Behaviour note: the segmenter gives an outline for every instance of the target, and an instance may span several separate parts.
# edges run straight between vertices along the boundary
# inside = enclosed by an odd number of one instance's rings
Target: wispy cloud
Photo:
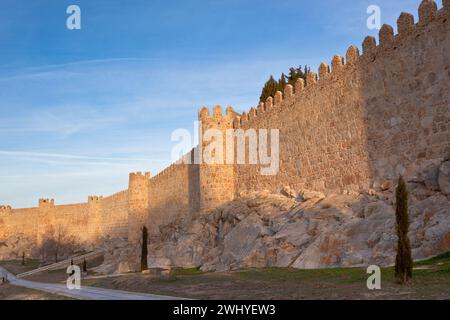
[[[59,159],[82,160],[93,160],[116,161],[159,161],[159,160],[147,158],[126,158],[104,157],[100,157],[79,155],[47,153],[30,152],[22,151],[10,151],[0,150],[0,156],[20,157],[37,158],[54,158]]]
[[[97,67],[113,64],[150,61],[149,59],[131,58],[106,58],[104,59],[100,59],[82,60],[58,64],[54,64],[35,66],[27,67],[19,69],[15,68],[10,71],[8,75],[0,77],[0,81],[25,80],[30,80],[42,78],[62,77],[63,76],[67,77],[81,75],[84,73],[75,70],[92,66]],[[3,71],[7,73],[8,64],[1,67],[7,69]]]
[[[59,113],[43,108],[43,111],[39,112],[31,112],[21,117],[12,116],[0,126],[0,132],[6,133],[10,132],[33,133],[46,132],[58,134],[59,138],[64,138],[76,133],[93,129],[98,129],[121,121],[120,117],[95,115],[94,113],[88,114],[84,113],[85,107],[79,107],[73,106],[71,107],[61,107]],[[69,115],[78,109],[79,113],[71,115]]]

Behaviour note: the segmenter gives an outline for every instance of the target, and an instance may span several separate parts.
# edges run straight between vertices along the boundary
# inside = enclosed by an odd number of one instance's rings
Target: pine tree
[[[283,72],[280,78],[277,82],[272,75],[269,79],[264,85],[260,96],[260,102],[265,102],[268,97],[274,97],[277,91],[283,92],[287,84],[294,86],[298,79],[302,78],[302,79],[306,80],[306,75],[310,70],[306,65],[303,73],[301,65],[297,68],[293,67],[289,69],[289,74],[287,77]]]
[[[398,281],[403,284],[407,283],[412,277],[412,269],[413,263],[411,255],[411,247],[408,235],[409,224],[408,213],[408,193],[407,188],[402,176],[400,175],[396,192],[396,224],[398,240],[398,244],[397,251],[395,269],[395,275]]]
[[[274,96],[276,92],[278,84],[276,80],[272,77],[274,76],[270,76],[269,80],[266,82],[262,90],[262,92],[260,98],[260,102],[264,102],[266,101],[268,97]]]
[[[286,76],[283,72],[278,82],[278,84],[276,90],[274,94],[275,94],[277,90],[278,91],[284,92],[284,90],[287,84],[286,77]]]
[[[293,67],[289,69],[289,74],[287,78],[288,84],[295,85],[295,81],[297,76],[297,70]]]
[[[301,66],[297,67],[299,68],[290,68],[289,76],[287,77],[288,81],[288,83],[294,86],[298,79],[301,79],[306,80],[306,76],[304,72],[303,71]]]
[[[145,225],[142,230],[141,258],[141,271],[147,270],[148,268],[147,260],[148,252],[148,247],[147,249],[148,241],[148,231]]]

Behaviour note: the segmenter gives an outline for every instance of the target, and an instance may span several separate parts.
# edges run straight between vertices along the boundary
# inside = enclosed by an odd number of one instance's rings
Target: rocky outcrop
[[[108,238],[104,239],[101,249],[105,251],[103,263],[99,266],[91,270],[98,274],[103,274],[126,273],[139,270],[136,261],[136,249],[128,244],[128,239],[119,237],[115,237],[113,238]]]
[[[392,191],[376,192],[357,194],[319,196],[293,198],[292,193],[284,192],[284,195],[274,195],[266,192],[249,193],[212,212],[188,221],[176,221],[162,228],[160,237],[153,238],[150,245],[151,257],[148,264],[152,267],[199,267],[203,270],[220,271],[250,267],[279,267],[310,268],[364,266],[371,264],[389,265],[394,263],[396,246],[394,196]],[[450,250],[450,201],[445,195],[428,189],[428,194],[423,191],[426,186],[410,183],[410,237],[414,259],[422,259]],[[299,191],[300,195],[309,193]]]
[[[320,200],[326,197],[325,196],[322,192],[321,192],[306,190],[301,190],[299,194],[299,199],[302,201],[306,201],[312,199],[316,199]]]
[[[440,166],[438,165],[432,164],[425,168],[425,169],[419,176],[420,181],[424,183],[427,188],[434,191],[438,191],[440,190],[440,186],[438,180],[439,176]]]
[[[450,161],[446,161],[440,166],[439,170],[438,179],[438,183],[443,194],[450,195]]]
[[[238,198],[206,214],[181,218],[159,227],[159,234],[150,238],[148,264],[150,268],[198,267],[206,271],[222,271],[250,267],[281,267],[310,268],[366,266],[372,264],[383,266],[394,264],[397,239],[395,229],[395,183],[390,179],[367,191],[360,193],[348,191],[343,194],[328,194],[306,190],[295,191],[290,187],[284,187],[279,194],[272,194],[268,191],[254,192],[241,192]],[[424,259],[450,250],[450,199],[448,195],[449,177],[449,161],[427,167],[419,177],[408,182],[410,227],[409,234],[414,259]],[[96,270],[100,273],[120,273],[138,270],[136,259],[139,255],[138,249],[128,246],[126,239],[109,239],[104,246],[106,252],[104,264]]]

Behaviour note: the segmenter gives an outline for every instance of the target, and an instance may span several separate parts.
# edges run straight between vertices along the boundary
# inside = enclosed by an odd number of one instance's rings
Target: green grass
[[[176,268],[171,271],[171,275],[176,277],[177,276],[186,276],[201,275],[205,273],[199,269],[201,268]]]
[[[365,270],[358,268],[346,268],[324,269],[317,269],[305,270],[290,268],[264,268],[260,269],[249,269],[235,272],[234,276],[243,280],[261,280],[279,282],[289,282],[294,281],[296,282],[308,280],[315,278],[319,278],[323,281],[331,281],[343,284],[349,284],[361,281],[366,278]]]
[[[432,258],[414,263],[415,266],[421,266],[434,264],[439,263],[450,264],[450,250],[449,252],[441,254]]]
[[[252,268],[229,272],[202,272],[199,268],[173,269],[169,278],[160,278],[139,273],[116,277],[83,280],[83,285],[139,292],[144,292],[198,299],[356,299],[450,299],[450,252],[427,260],[414,263],[413,280],[409,285],[403,286],[396,284],[393,267],[382,268],[382,290],[369,291],[366,286],[367,279],[366,268],[338,268],[305,270],[289,268]],[[57,282],[66,276],[64,270],[57,270],[32,276],[29,280],[48,282]]]
[[[365,269],[356,267],[357,268],[333,268],[311,269],[277,268],[253,268],[236,271],[229,273],[229,277],[239,280],[285,282],[292,282],[307,281],[315,278],[327,282],[329,281],[338,284],[350,284],[359,283],[366,280],[368,276]],[[422,269],[414,269],[414,277],[426,277],[435,275],[437,273],[450,274],[450,252],[425,260],[414,263],[414,267],[428,266],[430,268]],[[221,274],[216,274],[209,272],[204,272],[197,268],[186,268],[188,269],[177,268],[172,271],[172,281],[186,277],[204,276],[208,274],[218,276]],[[394,281],[394,267],[384,267],[382,273],[385,280]]]
[[[236,276],[242,279],[249,280],[258,280],[281,281],[289,282],[290,281],[301,281],[313,278],[319,278],[325,281],[329,280],[335,282],[343,284],[349,284],[362,281],[367,278],[366,270],[362,268],[347,268],[307,269],[281,268],[266,268],[258,269],[254,268],[235,272]],[[448,252],[426,260],[415,262],[413,267],[430,266],[426,269],[414,269],[414,275],[419,277],[431,275],[437,273],[450,273],[450,252]],[[389,280],[393,279],[394,267],[386,267],[382,269],[383,276]]]
[[[342,268],[305,270],[289,268],[256,268],[246,269],[230,272],[203,272],[197,268],[181,269],[173,270],[170,278],[157,278],[137,273],[129,276],[88,280],[84,285],[89,285],[123,290],[167,295],[198,299],[345,299],[450,299],[450,264],[449,255],[445,254],[428,260],[415,263],[416,267],[427,267],[413,270],[413,281],[405,286],[399,285],[395,280],[393,267],[382,268],[382,290],[369,291],[366,286],[368,275],[365,268]]]

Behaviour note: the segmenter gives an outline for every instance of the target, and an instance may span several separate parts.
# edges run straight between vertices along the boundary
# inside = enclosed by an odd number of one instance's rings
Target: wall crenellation
[[[392,26],[384,24],[379,32],[379,43],[369,35],[362,43],[362,55],[356,46],[350,45],[345,56],[334,55],[330,64],[322,61],[317,72],[308,73],[306,81],[299,79],[294,86],[288,84],[285,89],[241,114],[236,113],[230,105],[224,112],[220,105],[213,106],[212,112],[205,106],[198,113],[202,133],[209,129],[216,129],[222,132],[232,128],[251,129],[280,129],[280,172],[275,176],[261,176],[259,165],[194,164],[178,161],[154,176],[140,172],[130,173],[128,189],[107,197],[89,196],[85,204],[59,206],[51,199],[40,199],[38,208],[24,209],[12,209],[8,206],[0,206],[3,224],[11,227],[0,231],[0,235],[9,234],[20,228],[41,239],[47,225],[64,224],[71,233],[78,234],[85,230],[84,241],[110,236],[128,237],[130,242],[137,244],[142,226],[146,225],[152,234],[159,233],[159,227],[182,217],[205,212],[231,200],[241,191],[262,190],[278,191],[287,184],[296,189],[307,188],[328,193],[367,189],[386,179],[392,179],[400,174],[413,179],[424,166],[450,158],[450,123],[448,111],[450,100],[450,0],[444,0],[440,11],[433,0],[424,0],[419,7],[419,21],[415,23],[413,15],[402,12],[397,21],[397,34]],[[210,141],[199,141],[199,145],[180,159],[195,158],[208,148]],[[18,221],[26,216],[27,222]]]
[[[353,45],[348,48],[346,55],[346,65],[341,55],[335,55],[331,63],[332,68],[330,69],[327,63],[322,62],[317,74],[311,70],[307,76],[306,85],[304,79],[299,79],[296,83],[292,93],[290,86],[284,93],[279,91],[272,97],[267,98],[266,103],[261,103],[257,110],[263,111],[254,113],[254,107],[250,108],[249,112],[244,112],[240,119],[240,125],[269,111],[274,107],[283,107],[283,101],[286,97],[295,96],[302,92],[308,84],[311,86],[327,79],[330,74],[337,74],[343,70],[345,66],[354,65],[358,64],[362,60],[366,63],[373,62],[378,52],[395,48],[404,37],[410,35],[415,31],[419,31],[433,21],[443,16],[449,16],[449,0],[443,0],[443,7],[439,11],[434,0],[424,0],[419,8],[419,22],[415,24],[413,15],[405,12],[401,13],[397,21],[397,27],[398,33],[394,35],[394,30],[392,26],[384,24],[379,32],[379,45],[377,45],[376,40],[373,36],[367,36],[362,43],[363,53],[361,57],[358,48]]]
[[[199,110],[198,117],[199,121],[205,122],[205,123],[209,122],[214,123],[212,122],[219,123],[223,121],[231,121],[235,119],[233,118],[237,115],[232,106],[228,106],[226,109],[225,114],[223,114],[223,111],[221,106],[216,104],[213,108],[212,115],[210,113],[208,107],[203,107]]]
[[[423,0],[419,7],[419,24],[423,26],[431,22],[436,18],[437,12],[437,4],[432,0],[425,0],[424,2]]]
[[[128,197],[128,189],[116,193],[112,195],[106,197],[102,197],[101,202],[105,202],[109,201],[111,202],[115,202],[123,200],[123,199]]]
[[[130,178],[130,180],[134,180],[149,179],[150,177],[150,172],[144,172],[146,173],[138,172],[134,172],[129,174]]]
[[[225,201],[230,201],[234,196],[234,169],[233,165],[224,164],[225,153],[214,157],[208,164],[202,162],[198,168],[194,168],[189,171],[190,175],[194,180],[197,190],[192,190],[192,184],[189,189],[190,199],[196,199],[191,203],[196,203],[200,212],[205,212],[215,207],[217,203],[222,203]],[[224,138],[228,129],[232,129],[235,125],[235,120],[238,115],[231,106],[228,106],[224,115],[220,104],[213,107],[212,117],[209,113],[209,110],[204,106],[199,112],[199,118],[202,134],[206,133],[208,129],[212,129],[219,130]],[[206,141],[203,139],[199,142],[198,153],[203,154],[208,151],[210,144],[214,141]],[[256,109],[252,108],[250,112],[250,118],[256,117]],[[197,199],[191,194],[197,192],[199,198]],[[225,138],[223,141],[223,147],[221,151],[225,150]]]
[[[103,197],[101,196],[89,196],[88,199],[88,203],[98,203],[102,201]]]
[[[55,205],[55,201],[54,199],[42,198],[40,199],[39,200],[39,207],[46,206],[53,206]]]
[[[12,207],[8,205],[0,205],[0,215],[6,215],[11,213]]]
[[[282,145],[281,153],[287,156],[281,160],[282,165],[277,188],[281,187],[282,180],[288,185],[290,176],[306,176],[310,182],[322,176],[332,177],[341,171],[343,175],[334,183],[319,181],[315,183],[299,182],[294,186],[337,191],[345,189],[357,189],[368,186],[367,180],[372,180],[375,176],[391,178],[395,175],[394,171],[412,176],[420,169],[413,166],[422,166],[426,162],[437,161],[446,157],[445,144],[441,141],[448,141],[448,125],[444,124],[449,115],[445,113],[445,98],[449,91],[445,70],[450,67],[445,59],[449,54],[445,39],[448,34],[449,1],[445,1],[442,9],[438,10],[434,1],[424,1],[419,10],[420,21],[415,24],[413,15],[406,13],[400,14],[397,24],[398,33],[394,34],[393,26],[383,25],[379,33],[379,45],[374,37],[366,37],[362,44],[363,52],[361,56],[357,47],[351,45],[347,50],[345,62],[340,55],[335,55],[331,63],[331,70],[325,62],[320,65],[318,75],[312,72],[307,75],[306,85],[302,80],[296,82],[292,100],[288,92],[281,96],[279,92],[258,108],[261,112],[244,112],[237,127],[244,128],[281,128],[280,136],[301,137],[290,144]],[[378,133],[375,121],[395,123],[402,117],[410,122],[419,120],[402,111],[412,109],[411,105],[413,96],[422,105],[427,106],[427,111],[421,110],[417,104],[413,112],[420,115],[432,112],[441,115],[434,120],[441,131],[433,130],[434,138],[428,137],[428,128],[421,135],[432,142],[434,149],[429,151],[420,150],[412,143],[402,145],[411,149],[396,155],[397,159],[407,156],[404,160],[405,165],[383,172],[380,165],[384,161],[395,163],[392,159],[380,159],[373,151],[383,145],[376,140],[384,135]],[[345,174],[345,164],[339,162],[333,154],[322,153],[321,158],[311,152],[325,144],[330,151],[330,141],[339,142],[342,148],[359,145],[354,151],[355,171],[365,163],[367,167],[353,177],[349,174]],[[424,79],[440,79],[440,86],[434,85],[428,92],[440,90],[433,98],[419,96],[417,87],[425,85],[417,78],[417,72],[425,72],[430,61],[440,66],[428,74],[423,74]],[[251,187],[275,189],[270,187],[270,183],[254,183],[255,178],[261,180],[251,168],[236,171],[238,176],[247,175],[247,179],[237,177],[237,191]],[[337,127],[337,121],[353,121],[353,127],[341,125],[341,132],[331,134],[326,130],[317,134],[323,135],[326,139],[316,139],[308,134],[326,123],[332,128]],[[302,150],[301,144],[303,134],[307,134],[306,143],[316,140],[316,144]],[[423,65],[423,69],[418,69],[413,76],[406,67],[411,66]],[[353,138],[356,134],[365,138],[360,141],[342,139],[347,135]],[[331,169],[326,169],[327,165],[313,165],[321,162],[328,157]],[[395,154],[395,149],[385,149],[383,157],[389,157],[389,152]],[[379,103],[380,99],[390,100],[391,109],[386,109],[387,103]],[[335,152],[341,160],[347,157],[336,148]],[[415,152],[420,155],[426,154],[425,160],[415,159]],[[356,108],[354,114],[346,114],[348,107]],[[287,125],[294,116],[297,122]],[[346,95],[355,94],[349,102]],[[395,83],[386,83],[387,76]],[[391,118],[383,119],[387,114],[391,114]],[[397,131],[392,130],[391,134],[398,135]],[[403,92],[393,92],[398,88]],[[316,127],[311,127],[311,123],[316,123]],[[302,157],[305,152],[310,157]],[[328,120],[330,113],[334,118]],[[394,74],[392,66],[397,68]],[[375,85],[371,88],[370,81]],[[406,97],[401,100],[398,96]],[[302,162],[299,158],[306,158]],[[245,174],[249,170],[252,174]],[[298,150],[292,153],[293,148]],[[242,181],[249,180],[248,184]]]

